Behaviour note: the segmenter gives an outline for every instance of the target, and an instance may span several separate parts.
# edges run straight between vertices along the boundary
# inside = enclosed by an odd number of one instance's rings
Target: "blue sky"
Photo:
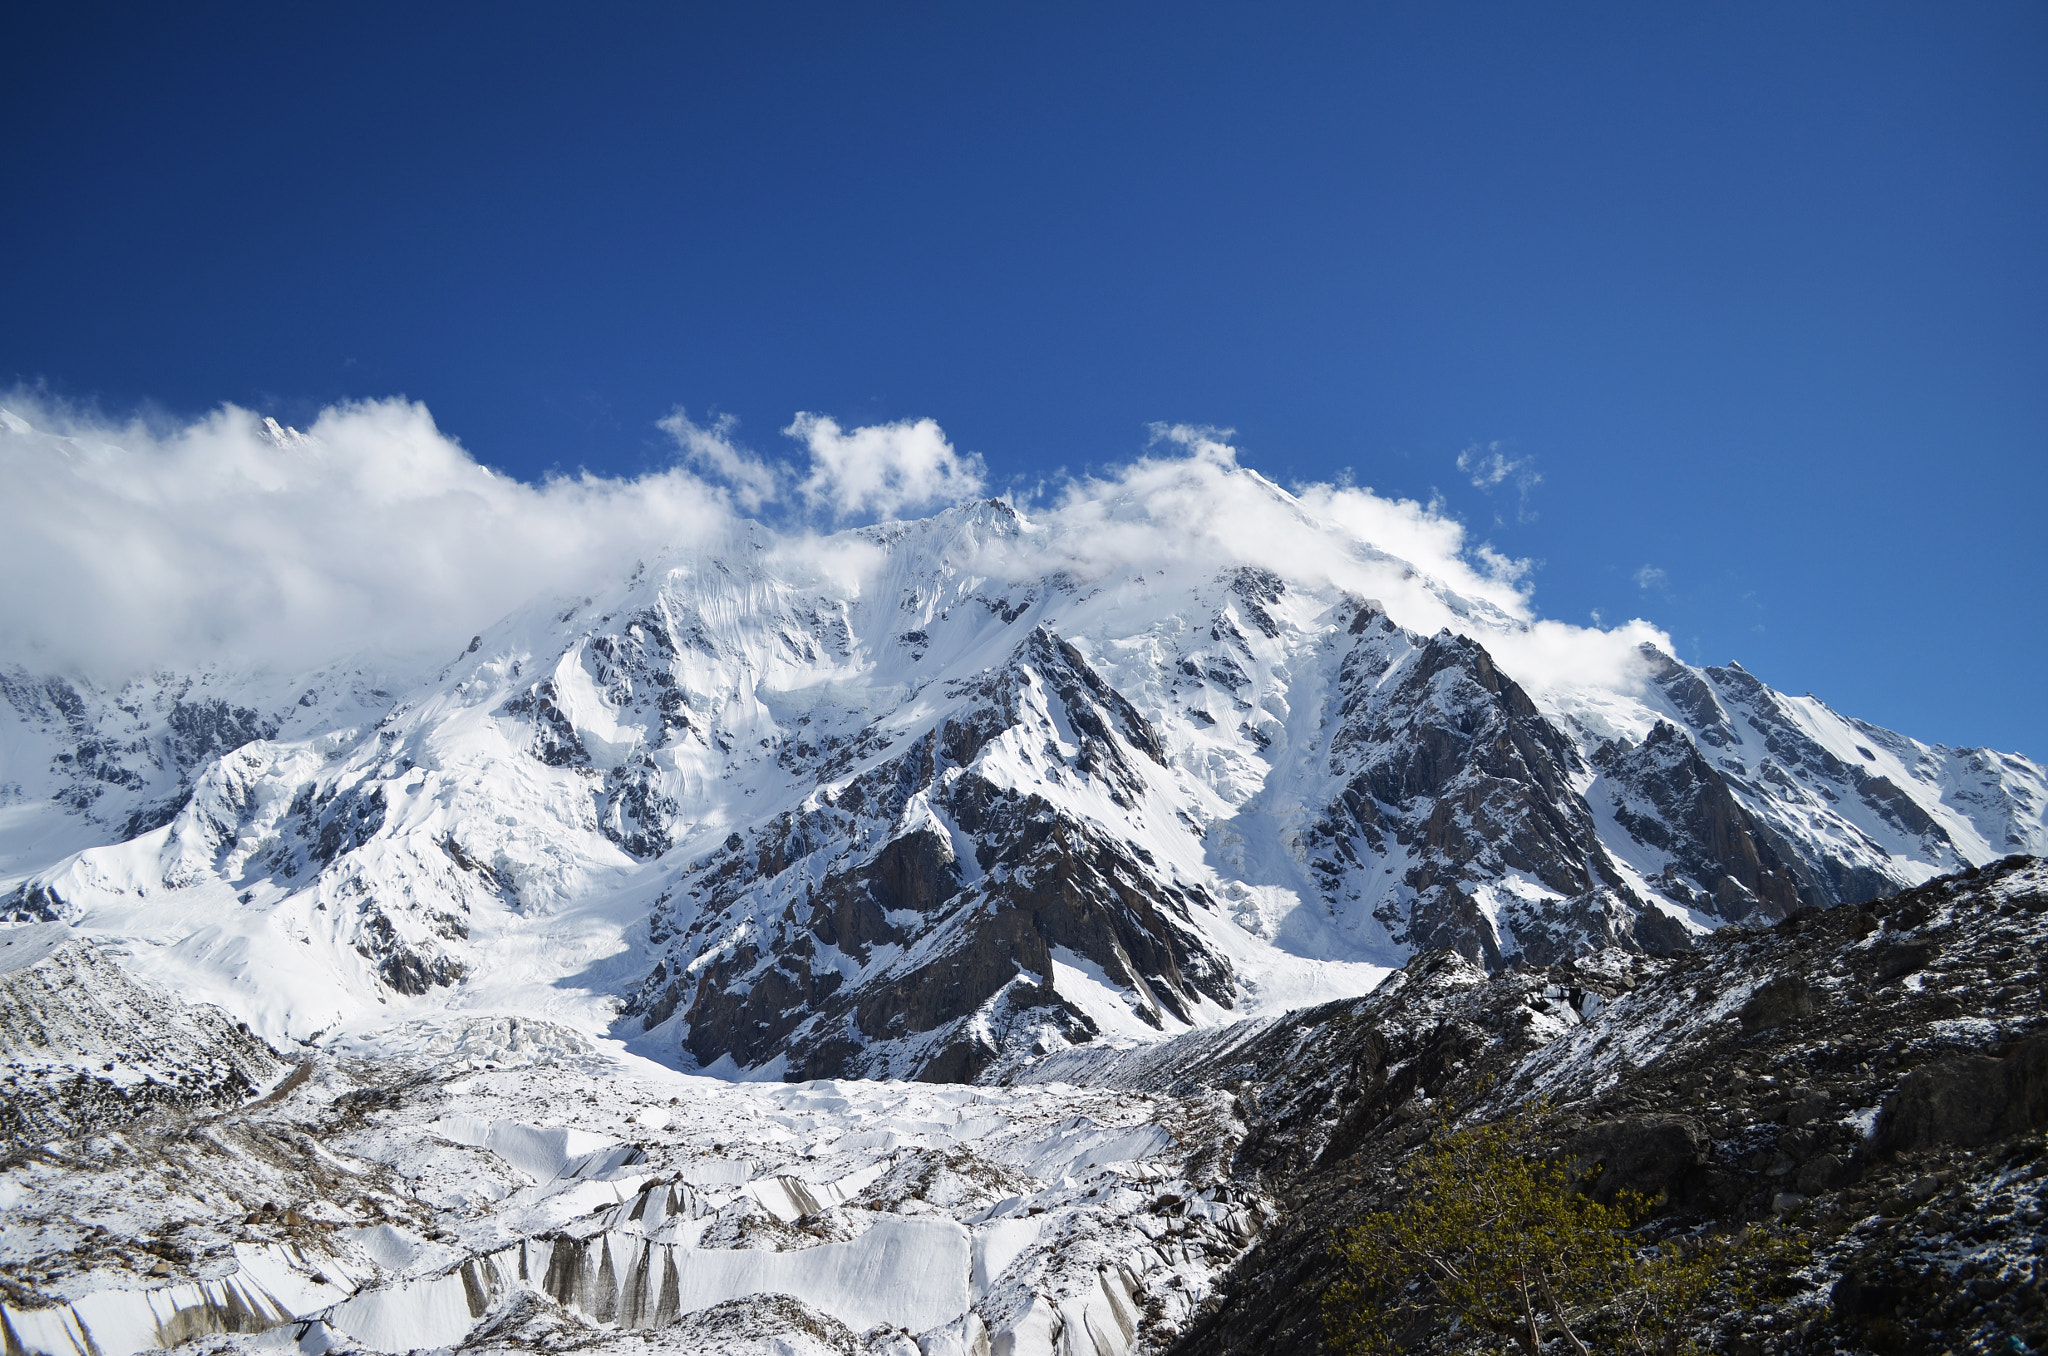
[[[2048,7],[1777,4],[1752,6],[758,6],[573,9],[522,5],[159,9],[74,5],[16,18],[0,105],[9,151],[0,240],[13,267],[0,301],[0,380],[122,413],[144,404],[185,416],[229,400],[301,424],[341,397],[413,396],[481,460],[525,478],[580,468],[627,475],[667,462],[675,448],[654,424],[676,407],[735,416],[740,440],[772,453],[799,409],[855,424],[931,416],[1003,486],[1129,459],[1157,420],[1230,426],[1244,461],[1282,482],[1349,476],[1384,493],[1442,502],[1499,551],[1533,559],[1537,607],[1565,621],[1650,617],[1697,663],[1738,659],[1769,682],[1924,738],[2046,755],[2048,420]]]

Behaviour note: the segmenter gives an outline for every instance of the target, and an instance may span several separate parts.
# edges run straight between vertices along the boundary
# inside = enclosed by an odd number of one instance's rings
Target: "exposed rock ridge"
[[[1515,954],[1543,963],[1607,945],[1636,944],[1639,927],[1650,946],[1683,946],[1683,933],[1634,894],[1611,862],[1576,783],[1584,766],[1573,743],[1495,663],[1484,645],[1448,632],[1420,639],[1367,606],[1345,628],[1356,639],[1342,659],[1328,766],[1345,784],[1309,837],[1322,890],[1333,901],[1369,902],[1395,940],[1421,951],[1447,947],[1495,968]],[[1408,863],[1395,892],[1374,880],[1375,869],[1391,859]]]

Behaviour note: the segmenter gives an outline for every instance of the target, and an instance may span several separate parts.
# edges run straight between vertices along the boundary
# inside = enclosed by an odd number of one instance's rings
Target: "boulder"
[[[1738,1014],[1743,1030],[1747,1034],[1785,1025],[1794,1019],[1811,1015],[1814,1010],[1814,994],[1811,986],[1802,975],[1787,975],[1769,981],[1757,988],[1744,1003]]]
[[[1894,980],[1923,970],[1931,963],[1937,953],[1936,946],[1925,942],[1895,944],[1884,948],[1877,953],[1877,978],[1881,981]]]
[[[2048,1034],[2021,1041],[2004,1059],[1975,1055],[1957,1056],[1913,1071],[1883,1106],[1875,1129],[1873,1146],[1882,1153],[1901,1153],[1945,1145],[1972,1148],[2011,1135],[2048,1126]]]
[[[1705,1160],[1709,1139],[1701,1123],[1687,1116],[1647,1115],[1594,1124],[1577,1134],[1565,1145],[1569,1171],[1577,1188],[1602,1204],[1612,1204],[1620,1192],[1630,1191],[1652,1198],[1686,1196]]]

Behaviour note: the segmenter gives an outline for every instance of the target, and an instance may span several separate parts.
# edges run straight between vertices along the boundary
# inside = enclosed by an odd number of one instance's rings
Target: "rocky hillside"
[[[2018,857],[1863,904],[1799,910],[1765,931],[1724,930],[1677,957],[1607,951],[1556,966],[1485,971],[1448,950],[1421,956],[1373,996],[1119,1054],[1074,1050],[1019,1071],[1024,1080],[1088,1080],[1131,1089],[1227,1090],[1247,1128],[1232,1173],[1274,1195],[1278,1221],[1171,1348],[1178,1354],[1323,1350],[1323,1293],[1336,1275],[1332,1232],[1397,1199],[1396,1170],[1444,1119],[1471,1124],[1541,1100],[1543,1140],[1528,1147],[1569,1164],[1583,1190],[1603,1199],[1626,1187],[1657,1199],[1651,1238],[1764,1222],[1811,1245],[1810,1264],[1777,1278],[1763,1307],[1725,1313],[1712,1349],[1733,1352],[2034,1351],[2048,1339],[2048,865]],[[1441,1331],[1414,1333],[1414,1350],[1462,1349]]]

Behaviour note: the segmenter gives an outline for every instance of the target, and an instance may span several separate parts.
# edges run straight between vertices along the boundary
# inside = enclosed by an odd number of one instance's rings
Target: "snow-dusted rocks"
[[[1078,1048],[1040,1062],[1038,1074],[1133,1088],[1227,1085],[1249,1126],[1234,1167],[1272,1190],[1278,1214],[1176,1350],[1194,1356],[1323,1350],[1325,1290],[1342,1265],[1332,1244],[1338,1233],[1402,1199],[1401,1171],[1441,1127],[1524,1119],[1526,1152],[1548,1155],[1596,1200],[1629,1190],[1654,1203],[1636,1236],[1649,1245],[1753,1225],[1793,1227],[1809,1254],[1779,1274],[1767,1301],[1729,1290],[1708,1298],[1718,1320],[1701,1347],[1809,1356],[1856,1351],[1993,1349],[2044,1330],[2048,1203],[2048,863],[2018,856],[1864,904],[1800,910],[1771,927],[1727,928],[1670,958],[1611,949],[1546,969],[1484,971],[1450,952],[1419,956],[1371,996],[1120,1052]],[[1421,1352],[1469,1350],[1449,1322],[1420,1322],[1403,1344]]]
[[[1603,775],[1588,798],[1609,813],[1634,847],[1664,854],[1664,866],[1654,880],[1661,893],[1731,921],[1782,917],[1803,904],[1815,904],[1827,897],[1823,886],[1775,833],[1743,807],[1725,778],[1675,726],[1660,722],[1641,744],[1629,749],[1605,744],[1593,757]]]
[[[1736,664],[1692,670],[1653,650],[1645,650],[1654,684],[1648,701],[1688,733],[1703,758],[1722,774],[1745,811],[1778,836],[1813,877],[1814,902],[1853,902],[2008,855],[2048,851],[2048,782],[2042,768],[2019,756],[1932,746],[1834,712],[1812,695],[1797,699],[1774,691]]]
[[[1338,669],[1336,723],[1329,741],[1329,772],[1345,780],[1307,840],[1323,850],[1311,863],[1332,906],[1369,909],[1394,938],[1419,950],[1450,947],[1498,965],[1509,952],[1542,963],[1625,941],[1682,947],[1684,933],[1628,888],[1608,856],[1577,787],[1584,767],[1575,746],[1477,642],[1445,632],[1425,639],[1403,631],[1373,605],[1361,605],[1342,630],[1350,638]]]
[[[200,1109],[234,1106],[283,1073],[286,1065],[246,1027],[215,1007],[187,1004],[175,996],[132,981],[111,955],[60,924],[38,924],[0,929],[0,1136],[10,1140],[34,1138],[126,1120],[145,1108]]]
[[[1101,1035],[1184,1027],[1223,1015],[1236,999],[1230,960],[1194,919],[1205,903],[1199,886],[1163,855],[1193,856],[1155,733],[1073,647],[1042,625],[1028,630],[999,667],[944,685],[931,726],[888,745],[896,755],[806,799],[795,812],[719,850],[678,885],[677,932],[634,1005],[651,1028],[675,1018],[700,1060],[776,1067],[792,1078],[852,1073],[968,1080],[1009,1045],[1048,1049]]]

